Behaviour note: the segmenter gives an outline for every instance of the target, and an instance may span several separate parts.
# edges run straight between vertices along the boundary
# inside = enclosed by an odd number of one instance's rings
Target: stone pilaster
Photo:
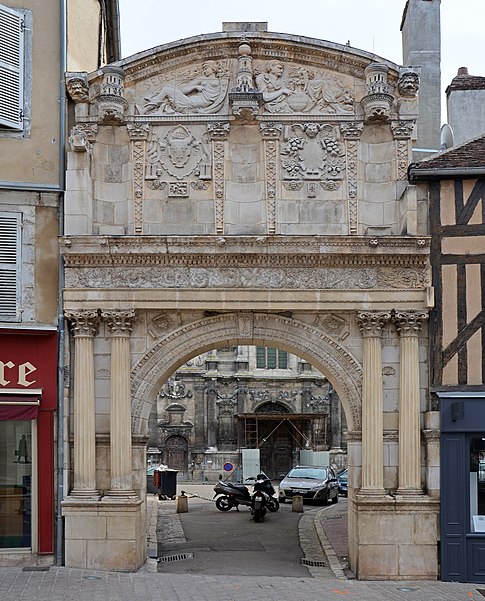
[[[70,493],[70,497],[91,498],[99,499],[99,493],[96,487],[96,468],[95,453],[96,449],[95,432],[94,360],[93,345],[94,337],[97,333],[99,322],[99,317],[96,311],[67,312],[65,316],[71,323],[75,342],[74,359],[74,455],[73,459],[74,485]]]
[[[107,326],[111,333],[111,371],[110,422],[111,487],[107,493],[108,497],[136,497],[132,484],[132,449],[131,426],[131,395],[130,372],[130,355],[129,340],[135,315],[135,311],[110,311],[102,313],[102,317],[106,320]]]
[[[362,477],[361,494],[374,495],[384,494],[383,479],[383,398],[382,375],[382,349],[381,340],[383,328],[392,315],[388,312],[382,312],[371,311],[358,313],[358,323],[363,336],[363,378],[362,401]]]
[[[428,311],[395,311],[394,316],[395,325],[400,336],[400,389],[399,412],[399,479],[398,494],[407,495],[423,494],[421,484],[420,437],[420,408],[419,385],[419,355],[418,342],[423,320],[428,318]]]

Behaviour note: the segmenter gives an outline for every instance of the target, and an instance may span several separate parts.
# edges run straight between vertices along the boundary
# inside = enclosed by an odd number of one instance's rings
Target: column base
[[[399,497],[409,497],[422,496],[424,495],[424,491],[420,488],[398,488],[396,492],[396,496]]]
[[[98,500],[101,498],[101,494],[95,489],[90,490],[86,489],[72,489],[67,498],[70,500],[74,500],[79,499],[80,501],[89,500]]]
[[[384,496],[388,494],[384,488],[380,489],[370,488],[360,488],[362,489],[358,490],[357,494],[365,496]]]
[[[139,569],[146,559],[147,540],[146,535],[146,508],[139,498],[130,502],[126,499],[112,500],[108,503],[88,501],[81,503],[79,499],[74,500],[69,499],[62,502],[62,514],[65,519],[65,566],[72,568],[113,571],[134,572]]]
[[[102,497],[102,501],[107,501],[111,500],[116,501],[121,501],[124,499],[128,499],[132,500],[139,498],[134,490],[125,490],[111,489],[106,492],[106,495]]]

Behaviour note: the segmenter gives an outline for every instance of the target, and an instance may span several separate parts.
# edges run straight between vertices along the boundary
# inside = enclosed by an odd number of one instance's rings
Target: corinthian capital
[[[423,322],[428,319],[429,315],[428,310],[417,310],[399,311],[394,311],[393,320],[396,326],[397,331],[401,337],[418,336],[421,330]]]
[[[134,310],[128,311],[114,310],[116,311],[106,311],[101,313],[102,318],[106,321],[109,331],[116,335],[124,335],[129,336],[132,330],[133,324],[136,318]]]
[[[391,319],[391,313],[388,311],[368,311],[366,312],[358,312],[357,318],[358,324],[364,338],[367,337],[379,337],[382,335],[382,331],[385,325]]]
[[[69,312],[65,312],[65,317],[72,323],[74,336],[94,337],[97,334],[99,325],[99,315],[97,311],[73,311]]]

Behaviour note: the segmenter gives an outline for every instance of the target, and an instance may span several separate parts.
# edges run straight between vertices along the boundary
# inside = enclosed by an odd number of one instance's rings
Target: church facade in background
[[[149,418],[148,456],[151,464],[161,463],[179,472],[179,478],[206,481],[217,480],[219,476],[240,480],[243,476],[241,449],[259,449],[260,468],[272,478],[280,477],[301,461],[301,450],[328,452],[328,461],[338,469],[346,467],[345,416],[338,396],[326,378],[308,363],[285,351],[269,347],[238,346],[216,349],[206,354],[192,358],[173,375],[161,389]]]

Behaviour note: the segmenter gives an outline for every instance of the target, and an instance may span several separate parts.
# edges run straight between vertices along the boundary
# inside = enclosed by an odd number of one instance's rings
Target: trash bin
[[[163,496],[168,498],[175,499],[176,495],[176,488],[177,482],[176,478],[179,470],[167,469],[160,472],[161,478],[160,486],[159,491],[159,497]]]
[[[147,493],[150,494],[158,494],[158,488],[160,486],[155,483],[155,478],[156,470],[153,469],[155,468],[150,468],[147,472]]]

